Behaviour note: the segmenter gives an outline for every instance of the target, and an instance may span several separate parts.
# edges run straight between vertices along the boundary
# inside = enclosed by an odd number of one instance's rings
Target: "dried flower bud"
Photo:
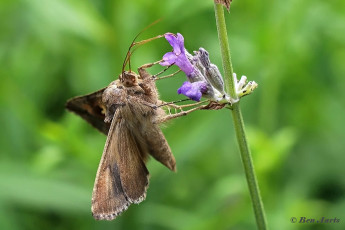
[[[221,74],[217,66],[210,62],[209,55],[209,53],[203,48],[199,48],[199,51],[195,52],[197,58],[205,70],[205,76],[212,86],[216,88],[220,93],[225,94],[224,87],[224,82]]]
[[[194,56],[188,53],[187,56],[192,65],[198,69],[203,76],[205,76],[206,73],[204,72],[206,71],[204,67],[197,56],[195,55]],[[194,55],[195,53],[196,55],[196,51],[194,51]]]
[[[215,3],[224,5],[227,9],[229,12],[230,8],[230,5],[232,1],[233,0],[214,0]]]

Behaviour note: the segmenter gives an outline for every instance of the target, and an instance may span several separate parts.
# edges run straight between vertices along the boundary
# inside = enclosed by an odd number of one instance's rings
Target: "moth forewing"
[[[146,192],[149,182],[149,173],[145,165],[144,161],[145,153],[141,152],[141,150],[137,142],[132,134],[131,130],[129,130],[124,119],[121,119],[118,125],[119,128],[115,130],[115,135],[119,136],[117,146],[118,144],[118,154],[114,154],[118,159],[120,171],[120,176],[123,189],[128,201],[132,203],[139,203],[144,200],[146,196]]]
[[[97,174],[94,187],[92,199],[92,212],[95,219],[102,220],[100,219],[112,220],[122,212],[132,203],[138,203],[145,199],[148,182],[148,171],[141,156],[140,150],[136,142],[126,124],[126,120],[122,116],[122,108],[119,108],[114,115],[105,146]]]
[[[92,205],[91,210],[93,215],[95,219],[100,220],[111,220],[113,219],[122,212],[127,209],[130,204],[126,197],[122,186],[120,174],[120,170],[115,155],[118,150],[115,144],[118,143],[118,137],[114,135],[115,133],[115,129],[118,129],[118,120],[114,118],[110,127],[109,132],[105,146],[99,165],[96,176],[92,197]],[[113,117],[117,117],[118,111]]]

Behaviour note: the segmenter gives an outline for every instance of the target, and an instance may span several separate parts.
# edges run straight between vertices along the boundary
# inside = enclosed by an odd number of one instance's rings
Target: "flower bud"
[[[220,93],[225,94],[224,87],[224,82],[219,70],[217,66],[210,62],[209,55],[207,51],[203,48],[199,48],[199,52],[195,52],[197,58],[205,69],[205,76],[206,78],[214,88],[216,88]]]

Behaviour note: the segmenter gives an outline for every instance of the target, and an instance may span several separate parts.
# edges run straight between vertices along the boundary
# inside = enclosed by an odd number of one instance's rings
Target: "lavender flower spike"
[[[194,71],[194,67],[193,66],[188,59],[186,55],[187,50],[186,52],[184,45],[184,40],[183,36],[179,33],[176,35],[172,33],[166,33],[165,36],[166,39],[170,44],[173,48],[173,51],[171,52],[166,53],[163,57],[163,62],[160,63],[160,65],[165,66],[176,64],[187,76],[191,76],[192,75]]]

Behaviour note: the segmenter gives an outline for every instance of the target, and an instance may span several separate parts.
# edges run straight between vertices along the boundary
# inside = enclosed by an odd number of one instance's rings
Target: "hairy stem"
[[[246,136],[243,119],[240,108],[240,104],[239,102],[232,105],[232,114],[234,125],[235,130],[243,164],[249,190],[256,219],[258,230],[266,230],[267,226],[264,209],[255,172],[253,163],[252,158]],[[220,44],[222,58],[222,62],[224,71],[224,75],[226,87],[227,92],[232,98],[237,99],[237,97],[235,89],[235,85],[233,77],[233,70],[231,61],[230,50],[229,46],[226,26],[223,7],[221,4],[214,3],[215,14],[219,40]]]

